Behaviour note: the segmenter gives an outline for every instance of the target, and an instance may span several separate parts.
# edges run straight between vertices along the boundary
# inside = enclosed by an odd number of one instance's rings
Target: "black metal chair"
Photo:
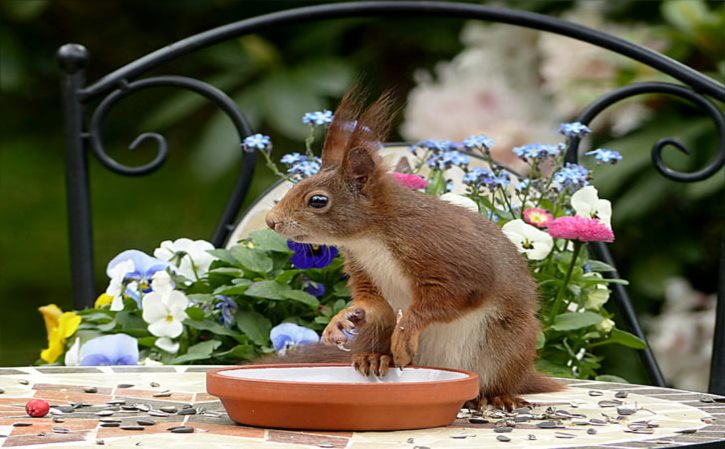
[[[91,305],[96,295],[93,262],[94,258],[88,177],[88,157],[91,151],[107,169],[126,176],[141,176],[157,170],[165,161],[168,149],[164,137],[156,133],[142,133],[130,144],[131,149],[148,140],[155,140],[158,146],[155,160],[138,168],[121,165],[107,154],[102,143],[101,126],[107,114],[119,100],[135,92],[155,87],[172,86],[196,92],[219,106],[232,120],[241,140],[251,132],[244,115],[224,92],[200,80],[179,76],[141,76],[171,60],[223,41],[272,27],[338,18],[364,17],[445,17],[500,22],[558,34],[589,43],[634,59],[676,79],[682,83],[644,82],[629,85],[609,93],[595,101],[580,114],[577,121],[587,124],[611,105],[629,97],[650,93],[672,95],[691,102],[710,116],[719,135],[719,148],[713,160],[697,172],[683,173],[667,167],[660,156],[668,144],[687,154],[691,151],[673,138],[663,138],[655,143],[652,150],[652,160],[657,170],[665,177],[680,182],[694,182],[704,180],[718,173],[725,163],[725,117],[713,100],[725,103],[725,87],[711,78],[656,52],[593,29],[539,14],[464,3],[413,1],[370,1],[320,5],[287,10],[239,21],[189,37],[135,60],[89,85],[84,81],[84,70],[89,58],[87,50],[79,44],[66,44],[59,49],[58,55],[63,72],[63,95],[66,135],[66,182],[68,199],[72,276],[75,304],[79,308]],[[725,252],[720,251],[719,289],[709,391],[725,395]],[[253,174],[255,154],[241,152],[241,163],[238,180],[210,241],[217,246],[223,245],[232,230],[242,202],[248,192]],[[614,296],[627,328],[641,339],[645,338],[625,289],[621,285],[613,284]],[[665,382],[652,352],[647,348],[639,353],[653,384],[665,387]],[[596,256],[610,265],[615,265],[605,244],[592,245]],[[566,161],[576,162],[579,141],[574,140],[567,150]],[[95,110],[87,111],[87,103],[100,100]]]

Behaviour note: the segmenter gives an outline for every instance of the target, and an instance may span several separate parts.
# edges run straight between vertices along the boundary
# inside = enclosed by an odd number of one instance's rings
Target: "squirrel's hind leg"
[[[514,409],[532,406],[529,402],[518,396],[506,394],[496,395],[492,395],[481,392],[476,399],[466,403],[465,407],[474,410],[483,410],[490,406],[493,408],[509,412],[513,411]]]

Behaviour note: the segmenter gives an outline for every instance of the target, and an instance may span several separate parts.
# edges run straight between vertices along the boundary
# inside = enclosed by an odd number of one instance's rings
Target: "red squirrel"
[[[536,339],[540,326],[537,317],[537,286],[524,259],[498,226],[481,215],[423,193],[402,187],[389,174],[378,153],[391,125],[391,96],[385,93],[367,109],[363,108],[360,91],[354,89],[346,94],[335,113],[323,145],[321,171],[297,183],[266,216],[268,226],[284,237],[298,242],[337,246],[344,257],[352,299],[350,306],[336,315],[323,332],[322,341],[329,345],[349,344],[352,351],[347,356],[357,370],[366,375],[384,375],[392,365],[401,368],[411,364],[470,370],[479,373],[481,386],[477,405],[511,409],[525,404],[518,394],[557,391],[563,386],[535,371]],[[349,342],[347,335],[357,333]]]

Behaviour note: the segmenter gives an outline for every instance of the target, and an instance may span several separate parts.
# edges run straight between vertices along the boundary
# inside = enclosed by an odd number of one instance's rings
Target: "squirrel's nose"
[[[265,218],[266,223],[269,228],[273,230],[275,230],[276,224],[277,224],[272,217],[269,216],[271,215],[267,215]]]

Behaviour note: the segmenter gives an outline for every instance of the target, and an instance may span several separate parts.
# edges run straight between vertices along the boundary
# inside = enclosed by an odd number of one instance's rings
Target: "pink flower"
[[[412,174],[408,174],[397,172],[392,172],[391,175],[399,184],[405,187],[412,189],[423,189],[427,187],[428,183],[425,179],[418,175]]]
[[[547,226],[553,219],[553,215],[544,209],[540,208],[529,208],[523,211],[523,215],[524,221],[529,224],[533,225],[539,228],[543,228]]]
[[[611,242],[614,240],[614,235],[611,229],[603,223],[597,219],[578,216],[564,216],[553,220],[548,225],[548,232],[553,237],[574,240],[578,240],[584,242],[598,241]]]

